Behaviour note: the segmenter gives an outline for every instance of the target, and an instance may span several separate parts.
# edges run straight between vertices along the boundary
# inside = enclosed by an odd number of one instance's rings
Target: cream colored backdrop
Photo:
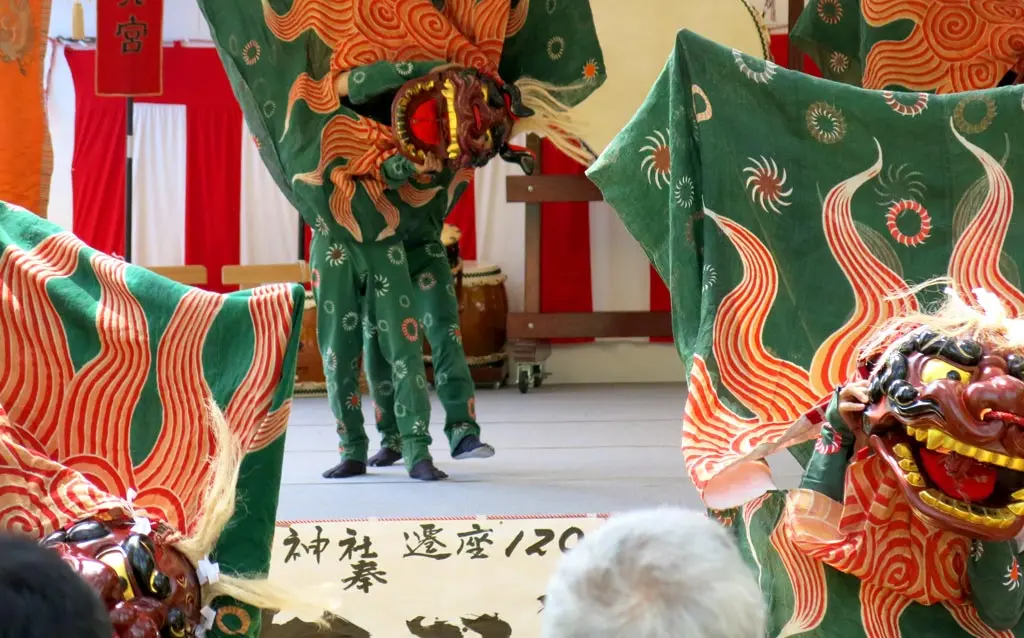
[[[467,635],[531,637],[540,635],[541,601],[549,578],[564,550],[570,549],[604,522],[600,515],[578,517],[532,518],[481,517],[465,519],[374,519],[350,521],[279,523],[275,534],[271,576],[300,587],[334,582],[341,597],[343,618],[371,635],[391,638],[450,635],[455,628]],[[412,633],[406,623],[418,623],[428,631]],[[286,624],[291,618],[278,615],[273,623]],[[486,626],[487,632],[471,630],[476,623]]]

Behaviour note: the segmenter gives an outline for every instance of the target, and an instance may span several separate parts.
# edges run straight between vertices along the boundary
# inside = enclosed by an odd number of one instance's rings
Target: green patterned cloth
[[[764,456],[787,445],[804,465],[817,450],[842,449],[832,436],[818,436],[833,389],[855,376],[857,348],[884,320],[908,309],[890,294],[938,275],[948,275],[961,293],[983,286],[998,294],[1017,314],[1024,313],[1024,295],[1012,247],[1024,240],[1024,227],[1012,224],[1013,193],[1024,170],[1021,158],[1013,152],[1024,86],[951,96],[874,92],[808,77],[724,48],[684,30],[664,70],[640,109],[588,173],[649,257],[671,292],[675,343],[690,375],[682,445],[688,472],[710,506],[724,511],[717,515],[733,524],[772,607],[770,635],[857,636],[939,635],[1012,635],[967,631],[973,607],[917,604],[878,609],[877,600],[900,601],[901,594],[888,590],[876,600],[860,580],[793,551],[783,553],[770,537],[781,523],[786,493],[773,491],[763,498]],[[993,552],[972,569],[971,584],[988,600],[1020,590],[1015,556]],[[926,561],[907,567],[912,575],[931,573]],[[736,496],[742,477],[753,491]]]
[[[1024,19],[1024,0],[992,0],[949,2],[936,2],[917,0],[809,0],[791,33],[792,40],[815,61],[825,78],[868,88],[948,93],[986,89],[996,87],[1024,53],[1021,24]]]
[[[290,411],[304,294],[300,286],[278,285],[223,296],[190,288],[91,249],[68,232],[25,210],[0,203],[0,362],[0,407],[7,410],[19,443],[29,451],[82,473],[99,491],[123,500],[136,490],[135,504],[182,531],[192,524],[209,474],[209,433],[200,430],[209,397],[216,401],[249,452],[243,463],[238,487],[239,509],[222,536],[215,559],[226,574],[264,574],[269,568],[284,449],[284,431]],[[28,508],[38,513],[37,524],[26,528],[13,513],[20,504],[0,498],[0,519],[6,527],[42,536],[77,521],[65,520],[69,498],[54,483],[49,506],[34,499]],[[260,624],[258,609],[219,599],[217,623],[207,636],[258,636]],[[24,471],[6,465],[5,457],[0,473]]]

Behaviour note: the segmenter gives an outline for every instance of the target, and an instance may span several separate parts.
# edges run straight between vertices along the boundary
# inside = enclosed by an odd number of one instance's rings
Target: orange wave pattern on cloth
[[[783,636],[797,635],[817,628],[824,619],[827,608],[827,589],[826,578],[823,564],[804,554],[789,536],[784,516],[775,527],[769,539],[783,565],[792,586],[794,601],[793,614],[779,634]]]
[[[234,394],[225,411],[225,417],[236,435],[240,438],[244,449],[251,453],[261,450],[283,434],[290,411],[291,401],[285,403],[273,412],[267,412],[277,389],[265,383],[265,379],[279,375],[284,347],[289,338],[289,323],[282,322],[280,318],[292,315],[292,306],[287,296],[280,293],[286,288],[281,286],[263,287],[253,290],[249,301],[255,334],[254,353],[249,369]],[[236,424],[253,424],[245,429],[238,428]]]
[[[426,188],[418,188],[409,183],[405,183],[398,190],[399,197],[404,202],[416,208],[420,208],[431,202],[437,195],[442,187],[437,186]]]
[[[866,582],[861,584],[859,595],[861,612],[861,620],[866,636],[873,638],[898,638],[903,635],[900,626],[900,617],[913,601],[882,586]]]
[[[333,78],[330,74],[318,80],[314,79],[306,73],[301,73],[290,88],[283,132],[282,139],[287,135],[290,127],[291,117],[295,104],[300,100],[304,100],[312,111],[319,114],[327,114],[332,113],[340,107],[340,99],[334,87]]]
[[[337,115],[331,119],[321,133],[321,145],[319,165],[314,170],[294,176],[293,180],[313,185],[323,185],[323,171],[335,160],[342,158],[348,160],[345,165],[331,169],[330,180],[335,187],[329,200],[329,206],[333,216],[339,225],[348,230],[357,241],[363,241],[362,233],[352,211],[352,199],[355,195],[356,179],[360,179],[366,188],[383,191],[384,183],[380,174],[380,166],[387,158],[396,153],[388,128],[372,119]],[[397,211],[377,209],[385,218],[388,224],[382,235],[393,235],[398,224]]]
[[[752,232],[732,220],[706,211],[727,236],[739,254],[744,272],[741,282],[725,297],[715,319],[713,349],[722,383],[755,418],[741,418],[723,404],[717,394],[704,361],[695,356],[690,373],[690,392],[684,419],[682,448],[688,471],[699,492],[704,496],[713,480],[726,471],[817,436],[819,431],[809,428],[808,415],[824,406],[836,386],[843,383],[855,372],[860,347],[880,324],[906,311],[917,309],[917,299],[888,299],[893,293],[907,288],[903,279],[874,256],[853,223],[851,204],[856,191],[877,175],[882,165],[882,149],[878,145],[878,160],[869,168],[834,186],[826,197],[822,210],[824,231],[831,250],[854,295],[854,311],[850,319],[818,347],[808,373],[795,364],[770,355],[763,339],[763,329],[778,289],[778,270],[770,251]]]
[[[744,277],[738,286],[723,298],[716,313],[713,342],[713,350],[723,385],[762,421],[794,421],[814,405],[817,398],[810,390],[807,370],[770,354],[763,341],[765,325],[778,291],[778,274],[770,251],[749,231],[733,221],[705,209],[704,215],[716,222],[738,251],[744,270]]]
[[[735,455],[730,453],[734,448],[733,443],[738,434],[759,425],[757,419],[740,417],[723,404],[717,394],[705,362],[699,355],[694,355],[688,382],[688,397],[684,412],[681,447],[686,468],[698,491],[703,493],[708,483],[735,461]]]
[[[264,17],[272,33],[281,40],[292,42],[310,29],[333,50],[331,66],[332,74],[379,61],[421,61],[442,60],[495,73],[510,19],[510,0],[449,0],[441,12],[428,0],[297,0],[286,13],[278,15],[267,0],[263,0]]]
[[[505,35],[506,39],[513,37],[520,32],[525,25],[528,16],[530,4],[530,0],[520,0],[510,13]]]
[[[175,473],[190,476],[201,471],[214,450],[214,441],[208,428],[194,418],[196,414],[202,414],[211,396],[202,376],[203,341],[197,338],[210,329],[223,301],[194,290],[186,294],[179,304],[182,311],[176,312],[167,328],[157,356],[158,369],[176,366],[178,373],[173,379],[166,376],[158,378],[158,390],[165,403],[164,416],[165,428],[160,432],[153,450],[136,471],[136,477],[142,487],[139,495],[148,496],[149,486],[166,485],[173,482]],[[181,496],[183,501],[188,502],[196,498],[204,484],[196,482],[189,485]],[[182,449],[192,449],[196,453],[180,457],[177,463],[170,462],[169,454]],[[148,373],[148,365],[142,370]],[[165,502],[164,507],[174,504]]]
[[[450,211],[455,201],[455,197],[459,186],[464,183],[467,184],[472,180],[475,175],[475,169],[471,168],[466,168],[456,171],[448,190],[448,202],[447,206]]]
[[[849,465],[846,477],[844,502],[841,504],[820,493],[804,489],[792,490],[787,495],[786,511],[782,519],[787,534],[804,555],[855,576],[863,582],[887,590],[890,597],[901,597],[925,605],[947,602],[964,603],[967,597],[966,569],[971,541],[962,535],[932,527],[917,516],[904,496],[897,479],[883,459],[875,455],[857,459]],[[879,618],[888,618],[888,613],[877,613]]]
[[[62,416],[61,438],[58,442],[59,458],[66,459],[70,468],[88,464],[88,458],[104,457],[114,469],[131,466],[129,431],[121,425],[130,423],[136,405],[121,398],[140,395],[148,376],[150,364],[150,352],[147,341],[139,337],[147,325],[141,303],[130,293],[125,276],[129,264],[112,258],[95,255],[91,261],[101,285],[101,292],[97,310],[97,324],[100,341],[100,353],[78,370],[65,389],[61,403],[65,404]],[[63,240],[73,249],[73,242],[66,236]]]
[[[339,115],[332,118],[321,132],[321,157],[318,165],[314,170],[294,176],[292,181],[299,181],[312,185],[323,185],[323,172],[335,160],[346,158],[347,162],[342,168],[344,174],[351,177],[370,177],[379,176],[380,165],[387,156],[382,157],[380,152],[391,144],[390,132],[384,125],[367,118]],[[392,147],[391,154],[395,152]]]
[[[0,492],[0,529],[32,535],[47,534],[103,512],[113,513],[121,511],[126,505],[122,500],[100,490],[82,474],[50,459],[45,451],[35,445],[24,429],[10,423],[9,416],[0,405],[0,484],[5,486]]]
[[[333,88],[333,79],[339,73],[380,61],[427,61],[442,60],[463,66],[476,68],[496,76],[502,48],[509,28],[523,28],[529,3],[521,1],[514,12],[510,10],[510,0],[448,0],[441,12],[428,0],[296,0],[285,14],[278,14],[267,0],[262,0],[264,18],[269,29],[280,40],[292,42],[311,29],[332,51],[330,73],[320,80],[303,73],[295,80],[289,92],[285,133],[295,104],[304,100],[315,113],[328,114],[338,109],[340,102]],[[341,185],[355,176],[365,176],[363,183],[376,203],[383,198],[373,195],[384,190],[379,170],[383,160],[397,151],[388,128],[364,118],[353,120],[339,116],[331,120],[321,136],[321,157],[316,171],[295,177],[310,184],[322,183],[324,170],[337,157],[374,159],[368,166],[348,164],[344,172],[332,171],[331,176],[335,191],[331,198],[331,211],[338,223],[351,232],[357,241],[363,241],[351,213],[351,199],[355,192],[354,185]],[[398,222],[397,212],[386,206],[382,212],[388,225],[379,238],[393,235]],[[370,186],[371,180],[381,182],[380,186]]]
[[[1000,163],[988,153],[962,136],[951,118],[951,127],[956,140],[977,158],[983,167],[988,185],[987,193],[978,213],[970,223],[954,246],[948,270],[955,288],[963,299],[974,300],[974,289],[983,288],[997,294],[1012,314],[1018,316],[1024,315],[1024,294],[1011,283],[1001,272],[999,262],[1013,215],[1014,197],[1012,182]]]
[[[349,231],[357,242],[363,242],[362,232],[355,218],[352,208],[352,200],[355,194],[356,183],[346,176],[342,168],[332,169],[331,180],[335,187],[329,200],[329,206],[335,219],[341,227]]]
[[[267,414],[263,421],[255,433],[249,446],[250,451],[258,451],[267,447],[283,435],[287,427],[292,406],[292,400],[288,399],[276,410]]]
[[[368,180],[363,184],[366,190],[377,211],[385,218],[386,224],[386,228],[380,232],[376,239],[381,240],[395,235],[399,222],[400,214],[396,206],[388,200],[385,194],[385,186],[383,182],[375,180]]]
[[[203,413],[212,393],[204,380],[202,354],[205,337],[225,297],[192,289],[178,303],[158,344],[151,343],[150,329],[140,303],[128,287],[127,274],[132,265],[96,252],[90,258],[100,292],[95,307],[99,343],[96,355],[76,369],[66,345],[65,328],[46,287],[74,272],[87,246],[68,232],[48,236],[30,251],[10,245],[0,257],[0,306],[14,311],[0,323],[0,361],[31,360],[38,365],[0,368],[0,392],[11,399],[7,407],[12,421],[7,436],[25,450],[44,457],[31,463],[64,466],[63,481],[80,475],[92,484],[94,491],[78,487],[68,493],[76,508],[69,519],[46,521],[46,530],[87,516],[80,513],[110,501],[95,496],[95,489],[116,497],[138,488],[137,508],[182,530],[200,508],[201,492],[209,477],[208,457],[215,451],[211,434],[194,416]],[[270,444],[284,432],[290,402],[271,412],[274,387],[267,387],[266,380],[279,378],[284,360],[293,312],[288,285],[259,288],[248,299],[256,339],[252,363],[224,412],[233,430],[250,453]],[[150,454],[136,467],[129,456],[132,417],[152,368],[161,400],[163,426]],[[41,486],[48,478],[32,474],[16,448],[0,471],[20,475],[12,481]],[[20,505],[0,499],[0,524]],[[155,368],[150,365],[155,345]]]
[[[823,226],[827,243],[853,291],[854,307],[852,315],[845,325],[828,337],[818,349],[812,361],[810,379],[815,392],[820,396],[831,392],[837,384],[844,383],[856,369],[860,346],[881,324],[905,312],[917,310],[916,298],[888,299],[892,294],[906,289],[907,285],[903,279],[873,255],[854,225],[852,213],[852,200],[859,188],[878,175],[882,167],[882,150],[876,139],[878,147],[878,159],[869,169],[836,185],[827,195],[823,207]]]
[[[948,602],[942,603],[951,615],[962,628],[976,638],[1015,638],[1015,633],[1010,630],[995,630],[982,621],[976,607],[972,604],[955,604]]]
[[[875,44],[868,54],[862,83],[865,88],[880,89],[896,84],[908,89],[950,93],[993,88],[1024,54],[1024,0],[862,0],[860,4],[865,21],[872,27],[883,27],[900,20],[911,20],[914,25],[910,35],[903,41],[882,41]]]
[[[52,153],[45,107],[44,82],[44,66],[50,17],[51,0],[4,0],[0,5],[0,94],[6,97],[0,105],[0,201],[7,201],[34,211],[46,212],[52,169]]]

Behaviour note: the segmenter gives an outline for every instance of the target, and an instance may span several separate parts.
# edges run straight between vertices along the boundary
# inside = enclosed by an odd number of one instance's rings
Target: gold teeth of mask
[[[1024,513],[1024,503],[1014,503],[1007,507],[997,509],[970,505],[948,497],[931,488],[921,492],[919,496],[924,503],[936,510],[968,523],[989,527],[1002,528],[1009,527],[1021,513]]]
[[[398,113],[404,115],[411,100],[411,98],[425,91],[432,89],[435,85],[433,81],[430,81],[418,84],[399,99],[398,108]]]
[[[455,88],[451,80],[445,80],[443,87],[441,92],[446,101],[449,129],[449,137],[450,143],[446,150],[450,159],[455,159],[459,156],[460,148],[457,141],[458,137],[458,117],[455,107]]]
[[[908,435],[913,436],[917,441],[925,443],[928,450],[949,450],[982,462],[1024,472],[1024,459],[986,450],[958,441],[951,436],[935,428],[917,428],[907,425],[906,430]]]
[[[424,151],[415,147],[409,140],[405,119],[407,109],[412,97],[425,91],[433,89],[435,85],[434,81],[428,81],[417,85],[399,99],[396,120],[394,124],[398,137],[404,144],[405,150],[410,154],[423,160],[427,157]]]

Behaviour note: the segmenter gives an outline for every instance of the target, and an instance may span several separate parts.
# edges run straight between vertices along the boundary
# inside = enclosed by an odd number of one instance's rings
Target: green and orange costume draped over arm
[[[358,372],[362,355],[373,372],[375,393],[397,423],[405,465],[413,477],[431,480],[445,477],[429,456],[429,405],[420,338],[426,277],[427,243],[438,241],[442,222],[476,167],[497,156],[527,164],[529,159],[508,144],[514,134],[532,130],[553,135],[571,152],[584,159],[586,151],[571,141],[572,125],[564,110],[590,95],[603,81],[601,54],[587,1],[516,0],[201,0],[200,4],[246,118],[273,177],[315,232],[310,258],[317,301],[318,338],[328,383],[328,394],[340,435],[342,462],[324,475],[341,478],[365,472],[368,444],[360,404]],[[442,170],[421,174],[427,155],[444,166]],[[462,402],[462,422],[471,420],[471,393]],[[450,273],[437,273],[436,289],[445,292]],[[418,263],[415,283],[410,272],[410,262]]]

